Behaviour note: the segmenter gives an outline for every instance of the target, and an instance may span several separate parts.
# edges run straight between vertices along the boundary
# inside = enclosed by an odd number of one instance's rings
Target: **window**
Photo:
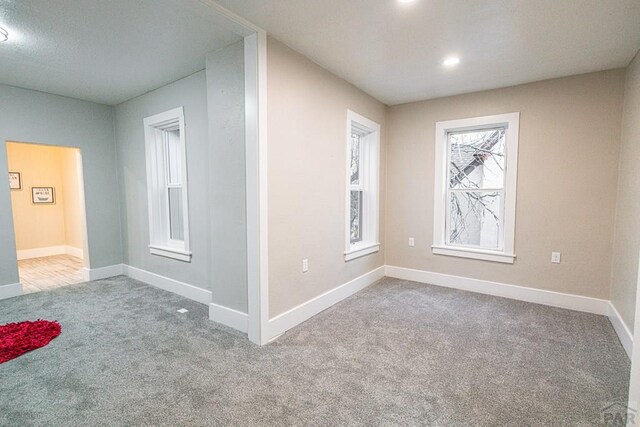
[[[379,139],[380,125],[349,110],[347,116],[347,189],[346,210],[347,214],[346,229],[346,244],[345,257],[346,261],[370,254],[378,251],[380,246],[378,241],[379,181]]]
[[[181,107],[149,117],[144,119],[147,173],[147,185],[149,209],[150,237],[150,243],[149,247],[152,254],[190,262],[191,254],[189,247],[186,156],[185,137],[185,128],[183,108]]]
[[[436,123],[434,215],[434,241],[432,249],[434,254],[447,255],[509,263],[515,262],[514,245],[519,113],[499,115],[441,122]]]

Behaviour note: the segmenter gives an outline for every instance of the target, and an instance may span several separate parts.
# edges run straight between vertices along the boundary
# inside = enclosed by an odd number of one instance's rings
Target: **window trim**
[[[518,155],[519,125],[519,112],[471,118],[436,122],[435,141],[434,214],[433,242],[432,249],[433,254],[452,256],[513,264],[516,257],[515,250],[515,223]],[[448,146],[448,133],[456,131],[490,129],[496,127],[506,127],[505,140],[505,150],[506,154],[503,210],[504,220],[503,241],[502,250],[490,250],[477,248],[447,245],[446,229],[448,206],[447,196]]]
[[[353,111],[348,109],[347,113],[346,140],[346,181],[345,206],[346,210],[345,221],[345,250],[344,254],[345,262],[378,252],[380,247],[379,236],[380,150],[380,125],[373,121]],[[362,240],[351,245],[350,232],[350,204],[351,182],[350,178],[351,160],[351,136],[354,126],[363,131],[360,152],[361,169],[360,184],[363,189],[363,213],[367,212],[362,221]]]
[[[184,107],[179,107],[148,117],[144,118],[145,140],[145,149],[147,176],[148,211],[149,227],[149,249],[151,254],[174,259],[190,263],[192,255],[190,248],[188,202],[188,191]],[[173,128],[177,126],[180,132],[179,143],[180,143],[181,167],[180,175],[183,192],[182,197],[183,225],[184,241],[172,240],[168,228],[168,201],[158,196],[158,187],[169,187],[173,185],[165,183],[160,177],[160,173],[166,173],[166,159],[162,163],[164,167],[158,168],[156,161],[160,155],[157,146],[157,132]]]

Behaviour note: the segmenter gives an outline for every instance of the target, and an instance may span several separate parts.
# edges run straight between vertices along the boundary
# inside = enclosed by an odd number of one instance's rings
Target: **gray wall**
[[[214,303],[243,312],[247,309],[245,182],[244,135],[244,97],[243,46],[241,42],[209,55],[206,72],[202,71],[114,107],[115,116],[123,246],[125,263],[131,266],[212,291]],[[150,254],[144,134],[143,118],[180,106],[185,109],[190,238],[192,259],[189,263]]]
[[[87,225],[91,269],[122,263],[122,252],[118,200],[113,124],[113,111],[112,107],[24,89],[0,85],[0,104],[3,108],[0,117],[0,176],[7,176],[6,141],[28,142],[80,148],[83,160]],[[10,198],[8,185],[0,185],[0,282],[0,286],[18,282],[18,277]]]
[[[611,294],[611,300],[628,327],[633,333],[638,277],[638,261],[640,246],[640,126],[640,54],[639,52],[626,71],[622,132],[621,139],[615,229],[613,248]]]
[[[244,47],[242,41],[209,55],[207,59],[207,79],[210,134],[209,178],[210,198],[209,215],[212,235],[211,242],[211,263],[213,283],[213,302],[243,312],[247,313],[247,258],[246,235],[246,216],[244,90]]]
[[[210,237],[208,213],[209,207],[208,168],[208,131],[206,79],[204,70],[119,105],[115,107],[118,165],[124,256],[125,264],[211,291],[209,264],[209,245]],[[143,123],[143,118],[181,106],[184,106],[187,160],[190,242],[193,255],[190,263],[149,254],[149,239],[148,205],[146,179],[145,141]]]

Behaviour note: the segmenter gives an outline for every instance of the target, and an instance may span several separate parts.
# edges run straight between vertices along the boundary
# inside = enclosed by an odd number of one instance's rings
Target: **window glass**
[[[505,128],[500,128],[491,130],[456,132],[448,133],[449,145],[449,184],[451,188],[465,188],[469,189],[480,188],[502,188],[504,184],[505,146]]]
[[[357,242],[362,241],[362,216],[363,196],[362,191],[351,191],[350,216],[350,240],[352,244]]]
[[[360,185],[360,165],[361,143],[361,136],[355,133],[351,135],[351,168],[350,181],[352,185]]]
[[[498,249],[500,244],[500,238],[502,226],[501,203],[501,192],[457,191],[450,194],[449,244],[453,245],[476,246],[491,249]]]
[[[180,134],[178,129],[175,130],[165,131],[166,139],[167,174],[168,184],[179,184],[180,182],[181,171],[180,156]]]
[[[493,250],[500,249],[504,217],[502,211],[502,195],[505,177],[505,128],[487,129],[449,132],[447,136],[448,146],[448,200],[447,243],[451,245],[479,247]]]
[[[184,226],[183,211],[182,188],[168,188],[169,210],[170,239],[180,241],[184,241]]]

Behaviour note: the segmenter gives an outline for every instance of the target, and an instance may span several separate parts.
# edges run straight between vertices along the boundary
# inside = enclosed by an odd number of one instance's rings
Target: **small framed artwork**
[[[22,188],[21,175],[19,172],[9,172],[9,179],[10,189],[13,190],[21,190]]]
[[[32,200],[33,204],[54,204],[55,200],[54,187],[32,187]]]

